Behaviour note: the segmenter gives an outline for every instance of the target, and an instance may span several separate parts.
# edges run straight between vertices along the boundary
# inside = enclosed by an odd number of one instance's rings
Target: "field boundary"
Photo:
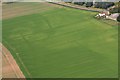
[[[66,7],[72,8],[80,10],[84,10],[94,12],[100,12],[104,10],[105,12],[105,9],[101,9],[93,8],[88,8],[81,6],[69,4],[61,2],[48,2],[50,3],[63,6]]]
[[[2,49],[2,56],[3,54],[4,58],[6,58],[6,59],[10,65],[12,69],[13,70],[15,75],[16,75],[16,78],[25,78],[24,74],[23,74],[15,60],[8,49],[3,45],[1,43]],[[4,74],[3,77],[4,79]],[[2,72],[4,72],[3,70]],[[6,78],[6,77],[5,76],[5,78]]]

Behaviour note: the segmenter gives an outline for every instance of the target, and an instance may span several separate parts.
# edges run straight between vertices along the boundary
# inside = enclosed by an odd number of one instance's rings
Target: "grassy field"
[[[90,12],[81,10],[77,10],[68,8],[56,8],[48,10],[47,10],[43,12],[27,15],[12,18],[4,20],[3,21],[3,44],[9,49],[16,60],[20,66],[26,77],[32,77],[49,78],[47,77],[56,78],[64,78],[68,77],[77,78],[88,78],[92,77],[96,78],[101,77],[117,77],[118,75],[118,40],[117,42],[118,36],[118,30],[117,26],[112,26],[99,21],[94,18],[95,12]]]

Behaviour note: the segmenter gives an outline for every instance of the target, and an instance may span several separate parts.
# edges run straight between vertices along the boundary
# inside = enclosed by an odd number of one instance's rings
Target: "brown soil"
[[[2,44],[2,53],[0,53],[2,56],[2,78],[25,78],[25,77],[17,64],[15,60],[11,54],[9,50],[8,52],[8,49],[4,46]]]
[[[27,2],[17,2],[19,3],[14,3],[3,5],[2,6],[2,18],[5,19],[14,18],[15,17],[27,15],[36,13],[40,13],[44,11],[52,9],[56,7],[60,7],[59,8],[63,6],[55,5],[50,3],[40,2],[42,3],[36,2],[37,3],[33,2],[35,3]]]

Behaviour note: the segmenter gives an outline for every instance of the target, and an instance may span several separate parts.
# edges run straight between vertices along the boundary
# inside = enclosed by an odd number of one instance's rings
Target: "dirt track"
[[[2,76],[4,78],[25,78],[25,77],[17,64],[15,60],[11,54],[8,50],[7,48],[2,45],[2,53],[1,52],[0,54],[2,54]]]

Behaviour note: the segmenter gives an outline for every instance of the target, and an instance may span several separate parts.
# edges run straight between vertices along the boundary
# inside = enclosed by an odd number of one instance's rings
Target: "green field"
[[[68,8],[56,8],[48,10],[47,10],[43,12],[42,11],[39,13],[21,16],[9,19],[3,20],[3,44],[9,49],[19,65],[26,77],[31,77],[50,78],[64,78],[68,77],[77,78],[85,78],[112,77],[118,77],[118,30],[117,26],[112,26],[102,22],[94,18],[94,17],[96,13],[87,11],[79,10]]]

